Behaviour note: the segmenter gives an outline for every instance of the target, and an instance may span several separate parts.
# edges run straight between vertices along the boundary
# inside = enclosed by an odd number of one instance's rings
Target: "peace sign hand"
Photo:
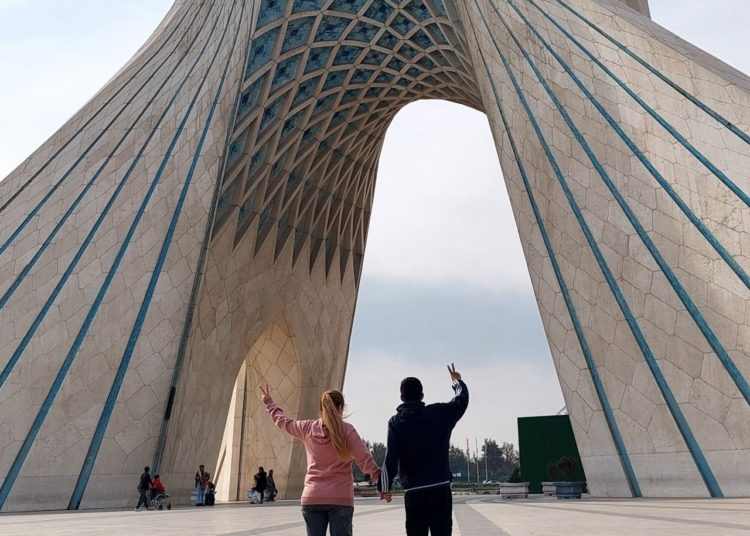
[[[450,372],[452,382],[455,382],[462,379],[460,373],[456,371],[455,364],[451,363],[452,364],[448,366],[449,374]]]
[[[264,384],[260,384],[261,398],[270,397],[271,390],[269,385],[266,382],[265,386]]]

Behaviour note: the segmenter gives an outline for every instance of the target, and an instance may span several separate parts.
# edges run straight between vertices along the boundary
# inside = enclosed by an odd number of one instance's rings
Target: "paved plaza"
[[[549,498],[531,498],[527,500],[501,500],[495,497],[475,496],[456,496],[455,500],[454,521],[454,535],[458,536],[596,535],[736,535],[750,532],[750,499],[702,500],[648,499],[589,499],[565,501]],[[119,536],[146,534],[197,536],[304,535],[305,531],[297,502],[283,501],[275,504],[257,505],[237,504],[221,505],[211,508],[176,508],[168,512],[99,511],[6,515],[0,517],[0,534],[18,536],[75,536],[98,535]],[[360,536],[387,536],[403,534],[404,515],[402,501],[398,499],[390,506],[373,499],[361,499],[355,505],[355,535]]]

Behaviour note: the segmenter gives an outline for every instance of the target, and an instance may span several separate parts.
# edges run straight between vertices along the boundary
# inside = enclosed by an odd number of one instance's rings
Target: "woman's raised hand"
[[[271,390],[269,385],[266,383],[260,385],[261,397],[261,398],[270,397]]]

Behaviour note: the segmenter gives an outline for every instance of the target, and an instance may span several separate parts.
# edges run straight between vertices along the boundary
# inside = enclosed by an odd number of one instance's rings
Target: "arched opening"
[[[446,101],[422,100],[404,107],[389,126],[380,159],[365,260],[360,285],[344,388],[354,423],[368,440],[385,441],[386,423],[398,404],[398,384],[405,375],[422,377],[428,401],[442,401],[452,396],[444,365],[453,361],[465,372],[472,394],[472,406],[453,434],[453,442],[463,449],[468,437],[473,451],[476,437],[517,443],[516,416],[555,414],[564,403],[530,278],[486,114]],[[372,389],[372,377],[378,377],[378,389]]]
[[[298,355],[286,321],[282,318],[271,323],[249,350],[239,369],[232,393],[216,466],[215,482],[218,501],[244,500],[248,491],[253,485],[253,478],[259,466],[268,470],[280,465],[286,469],[276,474],[276,481],[281,497],[298,495],[301,488],[301,473],[286,471],[288,467],[305,467],[299,463],[304,456],[304,450],[301,445],[276,429],[265,415],[265,411],[258,395],[260,382],[268,383],[272,390],[275,401],[294,416],[300,412],[302,372]]]
[[[351,420],[367,440],[384,441],[385,424],[398,401],[398,383],[404,374],[422,376],[429,399],[437,401],[450,397],[444,363],[456,361],[475,387],[472,409],[454,434],[454,444],[463,447],[464,441],[488,438],[516,443],[515,416],[557,412],[563,403],[497,159],[494,143],[483,113],[445,101],[419,101],[400,111],[389,129],[380,161],[373,219],[368,240],[369,251],[359,289],[357,311],[348,355],[345,393],[352,413]],[[273,427],[258,398],[258,383],[268,380],[280,405],[293,417],[315,418],[301,402],[302,371],[291,327],[282,317],[269,325],[252,345],[237,373],[216,464],[217,500],[244,500],[259,465],[277,469],[276,480],[282,497],[298,495],[304,467],[304,448]],[[381,388],[373,389],[374,377]]]

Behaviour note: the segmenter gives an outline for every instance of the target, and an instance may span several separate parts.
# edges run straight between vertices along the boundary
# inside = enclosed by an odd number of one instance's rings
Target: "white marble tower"
[[[320,390],[342,385],[380,150],[389,122],[406,103],[425,98],[450,100],[485,112],[490,122],[538,304],[592,493],[601,496],[750,496],[750,92],[750,79],[651,22],[645,0],[178,0],[148,42],[114,78],[0,185],[0,504],[4,511],[127,506],[142,466],[157,466],[177,499],[187,501],[197,463],[209,465],[225,498],[243,498],[254,466],[275,467],[282,496],[298,495],[304,468],[304,449],[273,430],[254,397],[259,380],[267,379],[290,414],[315,416]]]

